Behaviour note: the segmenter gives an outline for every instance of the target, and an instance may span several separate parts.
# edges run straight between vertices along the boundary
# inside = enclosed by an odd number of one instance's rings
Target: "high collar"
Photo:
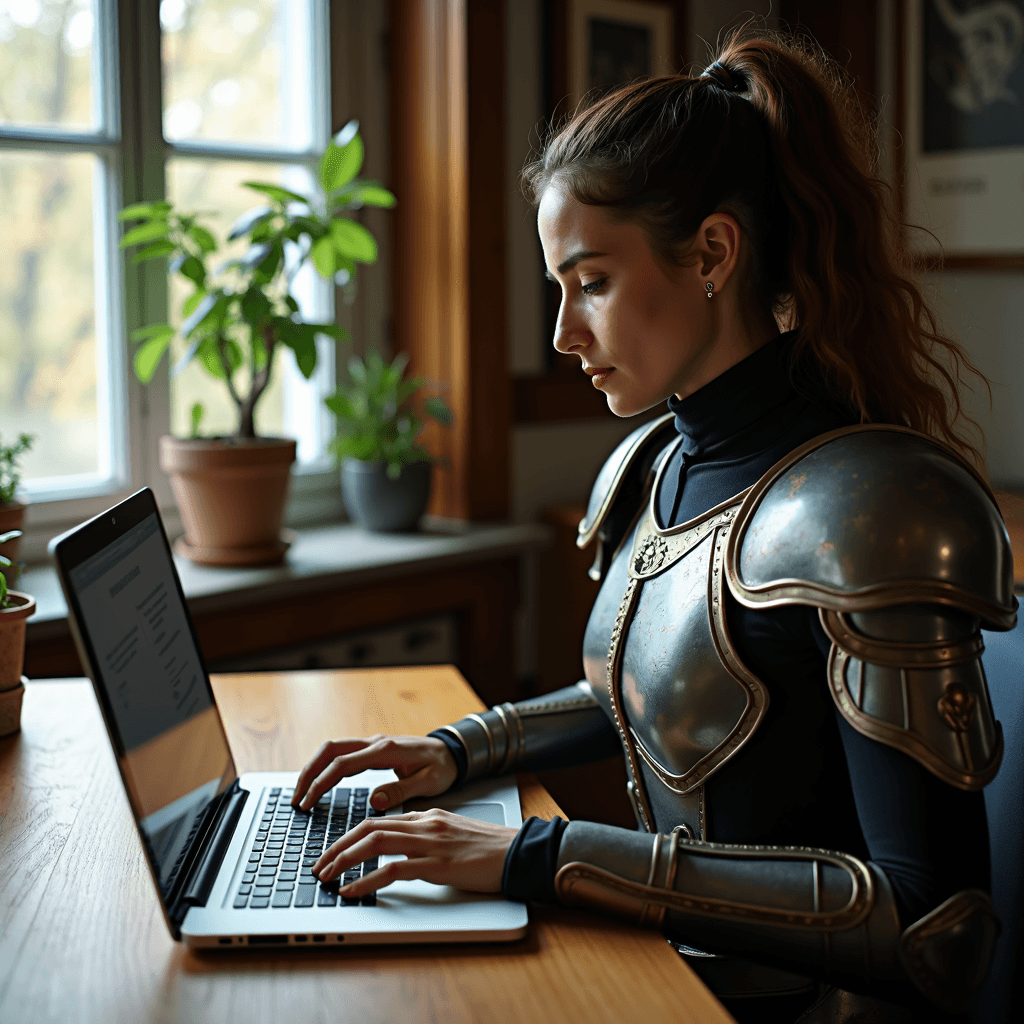
[[[668,407],[675,417],[675,428],[683,436],[682,451],[691,459],[709,457],[724,459],[745,454],[761,447],[771,439],[763,436],[762,427],[777,420],[781,407],[800,400],[791,380],[791,351],[796,332],[786,332],[767,342],[750,355],[686,398],[669,397]]]

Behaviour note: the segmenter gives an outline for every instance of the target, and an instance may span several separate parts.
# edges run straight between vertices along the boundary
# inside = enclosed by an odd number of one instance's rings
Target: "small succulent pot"
[[[0,610],[0,738],[19,731],[21,706],[24,692],[24,679],[21,674],[24,662],[26,620],[34,613],[36,606],[35,599],[27,594],[12,591],[7,594],[8,606]]]
[[[398,479],[391,479],[387,473],[387,464],[383,462],[365,462],[354,459],[344,459],[341,469],[341,487],[344,504],[350,519],[366,530],[373,532],[401,532],[415,529],[426,508],[430,490],[432,462],[420,461],[403,466]]]

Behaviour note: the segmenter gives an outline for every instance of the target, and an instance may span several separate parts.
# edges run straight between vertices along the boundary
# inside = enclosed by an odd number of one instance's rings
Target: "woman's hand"
[[[342,896],[351,897],[366,895],[397,880],[417,879],[477,892],[500,892],[505,856],[519,829],[481,821],[437,808],[388,817],[366,819],[327,849],[311,869],[322,883],[330,882],[350,867],[389,854],[403,855],[408,859],[388,862],[338,890]]]
[[[399,777],[399,781],[378,787],[370,797],[370,804],[379,811],[397,805],[412,797],[438,795],[450,788],[457,778],[457,766],[449,748],[436,737],[394,736],[377,735],[368,738],[327,741],[301,772],[296,783],[292,804],[306,810],[311,809],[320,797],[342,779],[369,769],[392,769]]]

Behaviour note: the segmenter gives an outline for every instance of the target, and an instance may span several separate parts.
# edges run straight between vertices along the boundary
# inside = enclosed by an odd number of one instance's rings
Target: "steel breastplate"
[[[630,794],[640,822],[649,831],[668,832],[681,826],[693,838],[706,838],[703,782],[739,750],[758,725],[769,703],[765,686],[741,664],[730,641],[725,616],[724,543],[742,499],[743,493],[676,528],[660,529],[654,515],[654,486],[648,504],[614,557],[589,620],[584,643],[584,668],[592,689],[615,724],[626,754]]]

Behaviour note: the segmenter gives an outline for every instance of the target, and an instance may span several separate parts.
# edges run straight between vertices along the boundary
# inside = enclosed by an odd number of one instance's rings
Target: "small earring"
[[[707,298],[710,299],[713,297],[714,284],[711,281],[706,283],[707,294]]]

